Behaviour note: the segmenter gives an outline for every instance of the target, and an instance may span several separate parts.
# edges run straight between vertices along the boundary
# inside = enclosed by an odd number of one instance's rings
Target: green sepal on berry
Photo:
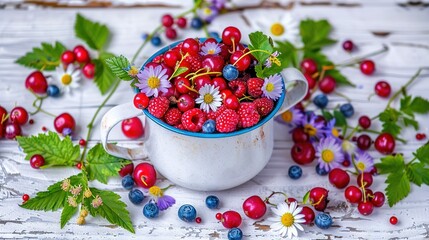
[[[55,44],[51,44],[43,42],[41,43],[41,47],[34,47],[31,52],[27,52],[26,54],[15,61],[15,63],[31,68],[39,70],[50,71],[56,70],[54,69],[61,64],[60,58],[62,53],[67,50],[65,46],[61,43],[57,41]]]
[[[41,133],[37,136],[23,137],[17,137],[17,140],[24,153],[26,153],[25,159],[29,160],[32,156],[37,154],[42,155],[45,160],[45,164],[40,168],[45,168],[55,166],[74,166],[78,161],[80,154],[80,148],[78,145],[74,145],[69,136],[65,137],[64,139],[60,139],[59,135],[53,132],[49,132],[46,134]]]

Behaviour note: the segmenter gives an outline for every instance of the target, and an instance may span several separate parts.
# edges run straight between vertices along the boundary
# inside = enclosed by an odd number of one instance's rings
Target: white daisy
[[[153,66],[145,67],[143,71],[140,71],[137,76],[139,83],[135,84],[139,89],[149,97],[153,96],[158,97],[159,92],[163,92],[163,93],[167,92],[171,85],[168,79],[167,70],[162,68],[162,66],[158,66],[154,67]]]
[[[208,113],[211,109],[214,113],[217,109],[217,108],[221,106],[221,103],[222,99],[219,90],[219,88],[209,84],[207,84],[200,88],[199,92],[200,96],[194,101],[198,104],[200,104],[200,109]]]
[[[66,69],[65,69],[63,65],[61,65],[55,69],[57,74],[56,80],[59,84],[61,90],[67,93],[71,92],[71,89],[74,89],[79,87],[79,81],[81,80],[80,69],[76,67],[72,64],[69,64]]]
[[[264,83],[262,87],[263,96],[273,100],[276,100],[281,96],[282,92],[282,77],[278,74],[274,74],[276,75],[272,75],[267,78],[264,79]]]
[[[271,222],[275,222],[270,225],[271,231],[279,232],[282,237],[285,237],[287,234],[287,238],[290,239],[294,236],[297,237],[298,235],[297,228],[301,231],[304,230],[300,223],[305,223],[304,215],[300,214],[302,210],[302,207],[298,207],[296,202],[291,202],[289,206],[289,204],[283,202],[283,203],[278,204],[276,208],[271,208],[276,217],[271,217],[266,220]]]
[[[286,14],[282,14],[276,18],[261,18],[261,20],[256,23],[260,30],[269,35],[275,40],[287,40],[294,44],[299,43],[299,22],[294,19],[291,14],[287,13]]]

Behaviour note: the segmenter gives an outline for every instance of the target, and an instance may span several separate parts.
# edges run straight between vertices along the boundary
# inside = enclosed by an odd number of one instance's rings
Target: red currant
[[[22,125],[26,124],[29,118],[28,112],[22,107],[16,107],[11,110],[10,115],[9,117],[12,122],[17,123],[20,125]]]
[[[234,110],[237,110],[239,108],[240,104],[239,99],[234,95],[232,94],[228,96],[224,99],[224,104],[226,108]]]
[[[303,72],[304,73],[311,74],[309,75],[316,73],[317,71],[317,64],[313,59],[309,58],[305,59],[301,62],[301,69]]]
[[[182,53],[184,54],[188,53],[190,55],[194,56],[198,54],[200,50],[200,47],[198,41],[192,38],[188,38],[183,41],[181,48]],[[181,62],[185,62],[187,61],[183,61]]]
[[[132,174],[134,169],[134,165],[133,162],[130,162],[130,163],[122,167],[118,172],[121,177],[123,177],[127,175],[131,175]]]
[[[347,41],[344,41],[342,46],[344,50],[348,52],[352,52],[352,51],[354,47],[354,43],[350,40],[345,40]]]
[[[245,214],[247,216],[252,219],[258,219],[262,217],[263,217],[266,212],[267,208],[265,202],[258,196],[254,195],[246,199],[243,203],[242,207]]]
[[[157,175],[154,166],[148,163],[144,162],[139,164],[135,167],[135,168],[133,172],[133,178],[137,185],[139,186],[147,189],[151,187],[155,184]]]
[[[391,87],[389,83],[385,81],[381,81],[377,82],[374,88],[376,94],[381,97],[385,98],[389,97],[389,96],[391,92]]]
[[[166,14],[162,16],[161,21],[162,25],[167,28],[172,26],[174,22],[174,21],[173,17],[169,14]]]
[[[26,88],[38,94],[42,94],[46,93],[48,85],[47,81],[45,77],[42,72],[38,71],[34,71],[36,72],[33,72],[26,78],[25,85]]]
[[[331,93],[335,90],[336,84],[336,80],[332,77],[328,75],[329,76],[325,76],[319,83],[319,88],[323,93],[327,94]]]
[[[37,154],[35,155],[33,155],[30,159],[30,164],[32,168],[38,169],[45,164],[45,160],[42,155]]]
[[[310,224],[314,221],[315,217],[315,215],[314,211],[310,208],[306,206],[304,206],[303,208],[302,206],[302,211],[299,213],[301,214],[305,215],[304,216],[305,221],[304,224]]]
[[[166,28],[165,33],[165,35],[168,39],[173,40],[177,38],[177,32],[174,28],[170,27],[168,28]]]
[[[83,46],[79,45],[73,49],[76,59],[76,61],[80,63],[85,63],[89,62],[90,59],[88,51]]]
[[[140,92],[136,94],[133,100],[134,106],[138,109],[144,109],[148,107],[149,103],[149,99],[145,93],[141,92]]]
[[[383,205],[385,201],[385,195],[381,192],[378,191],[373,194],[373,198],[371,200],[372,204],[376,207],[380,207],[383,206]]]
[[[370,202],[360,202],[358,205],[358,210],[361,214],[366,216],[372,214],[374,207],[372,203]]]
[[[250,66],[251,60],[250,55],[246,55],[243,57],[241,57],[245,54],[241,51],[235,51],[230,57],[230,63],[236,66],[239,72],[240,71],[244,71]],[[240,59],[239,61],[237,60]]]
[[[381,133],[376,139],[374,145],[375,149],[379,152],[383,154],[389,154],[393,153],[394,150],[396,145],[394,137],[391,134],[387,133]]]
[[[425,139],[426,137],[427,136],[423,133],[417,133],[415,137],[416,137],[416,139],[420,141],[421,140]]]
[[[30,119],[29,122],[29,124],[34,124],[34,120],[32,119]]]
[[[135,117],[128,119],[122,121],[121,128],[124,135],[128,138],[135,139],[139,138],[144,135],[144,130],[143,125],[140,119],[141,118]]]
[[[333,168],[329,173],[329,182],[337,188],[341,189],[345,188],[348,185],[350,181],[350,177],[347,172],[339,168]]]
[[[22,200],[25,202],[29,200],[30,198],[31,197],[27,194],[23,194],[22,196]]]
[[[360,126],[364,129],[368,129],[371,125],[371,120],[368,116],[364,115],[365,116],[361,116],[358,121]]]
[[[309,140],[309,135],[305,132],[303,128],[299,127],[298,127],[292,130],[292,139],[295,143],[302,142],[308,142]]]
[[[346,200],[351,203],[357,203],[361,201],[363,194],[362,196],[362,192],[358,187],[354,186],[349,186],[345,189],[344,193]]]
[[[235,27],[231,26],[224,28],[222,35],[222,39],[223,43],[229,46],[232,46],[233,44],[237,44],[240,42],[241,38],[241,33],[239,29]]]
[[[71,64],[72,63],[76,60],[76,56],[75,56],[74,52],[70,51],[71,50],[66,50],[66,51],[62,53],[61,58],[62,63],[65,65]]]
[[[291,150],[291,156],[294,161],[299,164],[308,164],[312,162],[315,158],[315,150],[313,146],[310,142],[299,142],[294,144]]]
[[[172,68],[174,68],[179,61],[180,61],[182,57],[179,51],[175,50],[169,50],[164,54],[164,58],[163,59],[166,65]]]
[[[200,224],[202,221],[201,217],[196,217],[195,222],[196,220],[196,223]]]
[[[220,221],[222,218],[222,214],[220,213],[216,213],[215,218]]]
[[[239,227],[241,224],[242,220],[241,216],[238,212],[230,210],[231,211],[227,211],[222,214],[221,221],[224,227],[227,228],[232,228]]]
[[[180,96],[177,101],[177,106],[180,111],[185,112],[189,110],[194,108],[195,106],[195,102],[194,98],[193,98],[188,94],[184,94]]]
[[[360,63],[360,69],[363,74],[368,75],[372,75],[374,73],[375,69],[375,63],[371,60],[365,60]]]
[[[14,123],[10,122],[8,124],[7,122],[5,126],[4,127],[4,134],[7,139],[15,139],[16,136],[21,136],[21,128],[19,124],[18,123]]]
[[[373,178],[371,174],[366,172],[364,173],[360,173],[357,178],[357,182],[358,186],[366,188],[371,186],[373,182]]]
[[[54,126],[55,130],[59,133],[63,133],[63,130],[66,128],[73,130],[74,130],[75,126],[75,121],[73,117],[68,113],[62,113],[55,118],[54,122]]]
[[[83,66],[82,71],[83,75],[87,78],[89,79],[93,79],[95,75],[95,65],[92,63],[87,63]]]
[[[76,169],[77,168],[80,170],[82,167],[82,162],[78,162],[76,165]]]
[[[47,129],[44,125],[42,128],[42,131],[46,132],[47,130]]]
[[[357,146],[362,150],[368,150],[370,148],[372,141],[371,137],[366,134],[361,134],[357,139]]]
[[[311,89],[313,89],[316,85],[317,82],[316,81],[311,75],[312,74],[306,73],[304,73],[304,75],[306,79],[308,84],[308,88]]]
[[[398,220],[396,216],[391,216],[389,220],[392,225],[396,225],[398,222]]]
[[[79,141],[79,145],[82,147],[86,146],[86,141],[84,139],[80,139]]]
[[[179,17],[176,21],[176,23],[178,27],[184,29],[182,28],[186,28],[187,24],[187,19],[184,17]]]

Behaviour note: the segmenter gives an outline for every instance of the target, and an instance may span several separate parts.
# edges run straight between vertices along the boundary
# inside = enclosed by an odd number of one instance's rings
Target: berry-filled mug
[[[281,73],[283,80],[283,90],[271,113],[263,118],[254,126],[227,133],[207,133],[184,131],[169,125],[149,113],[147,109],[143,110],[136,109],[132,102],[123,104],[110,109],[103,117],[101,123],[101,140],[105,149],[109,154],[119,157],[133,160],[144,159],[151,161],[158,172],[175,184],[194,190],[207,191],[223,190],[235,187],[248,181],[254,177],[265,167],[272,155],[274,143],[274,118],[292,107],[303,99],[308,89],[307,82],[301,72],[293,68],[286,68]],[[114,126],[122,121],[140,115],[144,115],[143,123],[145,131],[143,139],[144,144],[137,148],[125,148],[108,142],[108,134]],[[178,42],[162,49],[149,58],[142,68],[155,57],[165,52],[178,44]]]

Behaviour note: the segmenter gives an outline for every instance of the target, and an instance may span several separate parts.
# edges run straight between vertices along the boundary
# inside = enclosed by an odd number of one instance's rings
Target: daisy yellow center
[[[310,124],[306,124],[305,126],[304,124],[304,132],[305,132],[311,136],[315,136],[317,132],[317,130],[314,126]]]
[[[270,57],[269,57],[271,62],[272,62],[278,66],[282,65],[281,64],[280,60],[276,57],[271,55]]]
[[[332,128],[332,134],[334,137],[338,137],[339,136],[339,132],[336,128]]]
[[[365,169],[365,164],[363,162],[359,162],[356,164],[356,168],[360,171],[363,172]]]
[[[162,196],[162,191],[160,187],[156,186],[152,186],[149,190],[149,192],[151,195],[159,197]]]
[[[214,100],[212,95],[210,94],[205,94],[204,97],[204,102],[207,104],[209,104],[213,102],[213,100]]]
[[[270,32],[271,30],[271,33],[275,36],[281,36],[284,32],[285,30],[283,25],[279,23],[274,23],[271,27]]]
[[[335,156],[334,152],[328,149],[326,149],[322,151],[321,156],[322,160],[327,163],[329,163],[333,161]]]
[[[150,88],[155,89],[159,87],[160,85],[160,80],[159,78],[155,76],[152,76],[148,78],[147,83]]]
[[[132,66],[128,72],[129,75],[133,76],[138,74],[139,70],[134,66]]]
[[[284,226],[288,227],[292,226],[294,222],[294,218],[292,214],[290,213],[286,213],[284,214],[283,214],[281,218],[281,222]]]
[[[72,82],[72,78],[70,74],[64,74],[61,78],[61,83],[64,85],[68,85]]]
[[[273,83],[268,83],[266,86],[266,91],[268,92],[272,92],[273,91],[275,87]]]
[[[205,8],[204,10],[204,14],[206,15],[210,15],[212,12],[213,11],[209,8]]]
[[[284,112],[281,116],[284,121],[288,123],[290,123],[291,122],[293,117],[293,113],[291,111],[288,111]]]
[[[214,54],[215,53],[215,49],[209,49],[208,52],[208,54]]]

